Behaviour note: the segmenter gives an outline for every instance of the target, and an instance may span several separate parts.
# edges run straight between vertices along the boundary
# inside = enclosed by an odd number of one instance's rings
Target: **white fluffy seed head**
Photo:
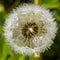
[[[53,41],[55,37],[57,29],[57,25],[55,21],[53,20],[55,20],[49,10],[43,7],[32,4],[25,4],[27,5],[23,5],[18,7],[11,12],[5,22],[4,29],[4,33],[5,31],[4,35],[6,39],[6,41],[11,48],[13,50],[18,53],[23,54],[29,55],[29,56],[37,53],[41,53],[48,49],[53,43]],[[34,32],[32,33],[26,29],[30,27],[32,27],[36,30],[31,30],[30,28],[30,30]],[[36,26],[32,24],[35,23],[38,29],[35,29],[37,28],[33,26]],[[22,28],[24,28],[23,33],[22,32]],[[26,25],[27,23],[27,27],[23,27]],[[38,32],[35,34],[35,33],[37,30]],[[24,37],[23,35],[24,33]]]

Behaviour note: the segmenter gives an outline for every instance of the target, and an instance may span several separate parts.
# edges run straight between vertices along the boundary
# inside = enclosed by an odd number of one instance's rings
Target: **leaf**
[[[2,26],[0,26],[0,57],[1,57],[3,50],[2,52],[3,48],[4,40],[3,31]]]
[[[0,60],[18,60],[17,57],[18,56],[14,54],[11,49],[10,50],[5,42],[3,45],[3,47],[2,54]]]
[[[54,44],[49,48],[51,49],[48,49],[48,50],[44,52],[44,54],[51,57],[56,55],[57,46],[58,45]]]
[[[5,15],[4,17],[5,13],[4,12],[0,12],[0,25],[3,26],[5,19]]]
[[[42,6],[46,6],[44,7],[51,9],[58,8],[59,6],[58,2],[57,4],[51,4],[47,3],[45,4],[46,3],[42,4]]]
[[[0,34],[3,34],[4,30],[3,32],[3,28],[0,24]]]
[[[53,13],[54,17],[55,15],[56,21],[59,21],[60,23],[60,11],[58,10],[54,10]]]
[[[1,50],[3,50],[4,38],[1,33],[0,36],[0,58],[1,56],[3,51]]]
[[[59,6],[59,0],[42,0],[42,5],[50,9],[58,8]]]
[[[5,60],[8,54],[9,50],[6,44],[7,43],[4,43],[3,48],[3,50],[1,60]]]
[[[60,1],[58,0],[42,0],[43,3],[58,3]]]

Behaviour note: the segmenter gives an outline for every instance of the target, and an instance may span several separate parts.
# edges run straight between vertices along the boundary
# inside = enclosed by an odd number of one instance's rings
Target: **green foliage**
[[[56,20],[60,22],[60,10],[54,10],[53,13],[54,17],[55,15]]]
[[[0,25],[3,26],[5,19],[5,15],[4,17],[5,13],[4,12],[0,12]]]
[[[42,5],[50,9],[58,8],[60,4],[59,1],[60,0],[42,0]]]

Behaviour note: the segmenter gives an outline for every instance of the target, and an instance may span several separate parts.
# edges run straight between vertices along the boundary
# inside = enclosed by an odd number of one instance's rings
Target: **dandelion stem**
[[[39,4],[39,0],[34,0],[35,5],[36,4]]]
[[[34,56],[34,60],[42,60],[41,55],[42,54],[35,54]]]
[[[35,55],[30,57],[30,60],[42,60],[42,55],[40,54],[35,54]]]
[[[33,3],[38,5],[41,4],[42,0],[33,0]]]

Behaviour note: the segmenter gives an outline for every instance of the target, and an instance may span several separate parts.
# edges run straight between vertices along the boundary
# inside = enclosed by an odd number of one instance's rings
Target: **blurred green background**
[[[8,14],[11,10],[17,6],[22,3],[37,3],[33,1],[35,0],[0,0],[0,60],[35,60],[33,56],[29,57],[30,56],[20,55],[20,57],[17,53],[16,55],[10,48],[9,49],[6,43],[3,41],[5,40],[3,34],[4,32],[3,27],[5,20],[6,17],[7,19]],[[41,60],[60,60],[60,0],[36,0],[38,1],[38,5],[42,5],[45,6],[45,7],[50,9],[50,10],[53,14],[53,16],[57,19],[55,19],[57,23],[58,31],[54,40],[54,44],[52,45],[50,49],[49,48],[47,52],[46,50],[43,54],[42,52],[42,59]],[[36,60],[38,60],[37,58]],[[39,59],[40,60],[40,57]]]

